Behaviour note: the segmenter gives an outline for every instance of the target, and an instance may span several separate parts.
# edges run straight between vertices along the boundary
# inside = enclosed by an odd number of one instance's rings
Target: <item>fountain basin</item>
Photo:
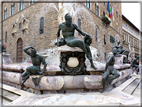
[[[59,76],[42,76],[42,75],[38,78],[40,78],[39,86],[37,88],[36,86],[32,80],[32,76],[24,83],[25,87],[28,87],[37,90],[42,90],[46,91],[51,90],[67,90],[72,89],[70,90],[79,89],[98,89],[102,88],[102,75],[85,75],[69,76],[63,76],[65,75]],[[3,71],[3,79],[4,83],[9,82],[13,84],[14,87],[14,84],[20,85],[21,81],[21,73],[5,71]],[[114,84],[127,77],[128,76],[133,72],[132,69],[127,69],[123,70],[120,70],[120,77],[116,78],[118,79],[113,80],[111,84]]]
[[[32,64],[28,63],[30,64],[18,64],[14,63],[16,64],[3,64],[3,66],[0,65],[0,69],[3,69],[5,71],[14,72],[21,73],[25,71],[28,66],[32,66]],[[58,75],[55,73],[60,73],[61,71],[59,66],[55,65],[47,65],[45,72],[46,74],[53,75]],[[90,67],[90,66],[89,64],[86,68],[86,71],[90,73],[92,75],[99,72],[100,76],[102,73],[102,72],[105,68],[105,64],[101,64],[99,65],[95,65],[97,68],[97,70],[94,69]],[[130,64],[115,64],[114,67],[115,69],[120,70],[125,69],[129,69],[130,68]],[[41,66],[41,70],[43,67],[44,66]]]

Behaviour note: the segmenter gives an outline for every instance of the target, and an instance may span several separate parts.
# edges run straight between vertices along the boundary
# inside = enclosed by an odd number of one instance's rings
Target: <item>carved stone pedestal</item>
[[[60,65],[61,71],[62,73],[71,75],[84,74],[86,71],[85,58],[85,54],[82,50],[82,49],[75,47],[69,47],[65,45],[66,46],[62,46],[58,48],[58,51],[60,51]]]

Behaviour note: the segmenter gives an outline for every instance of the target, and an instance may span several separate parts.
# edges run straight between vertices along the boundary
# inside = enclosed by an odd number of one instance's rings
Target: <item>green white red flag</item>
[[[112,18],[114,14],[113,11],[112,5],[111,3],[110,12],[110,20]]]

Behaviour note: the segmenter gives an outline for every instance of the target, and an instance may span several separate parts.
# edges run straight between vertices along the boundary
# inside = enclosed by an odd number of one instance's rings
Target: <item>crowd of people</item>
[[[127,63],[131,64],[131,66],[135,73],[138,74],[139,72],[139,57],[137,55],[136,58],[131,61],[127,60],[129,61]]]

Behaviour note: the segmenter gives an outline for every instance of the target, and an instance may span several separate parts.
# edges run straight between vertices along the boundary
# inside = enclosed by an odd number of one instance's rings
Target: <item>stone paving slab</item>
[[[138,86],[137,88],[132,95],[134,96],[141,97],[142,94],[139,93],[141,93],[142,85],[142,80],[141,82]]]
[[[3,90],[3,96],[9,99],[10,100],[14,101],[15,99],[19,98],[19,95],[15,94],[5,90]]]
[[[130,94],[132,94],[133,90],[135,90],[135,89],[140,82],[142,80],[138,79],[136,79],[124,89],[123,92]]]

